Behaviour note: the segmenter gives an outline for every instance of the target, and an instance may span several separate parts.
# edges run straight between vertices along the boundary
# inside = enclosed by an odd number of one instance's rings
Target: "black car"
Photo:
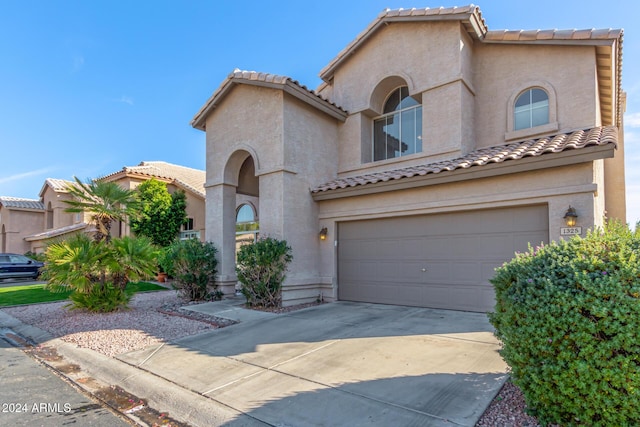
[[[40,274],[40,270],[44,265],[44,263],[29,258],[23,255],[8,253],[0,253],[0,280],[8,278],[30,278],[37,279]]]

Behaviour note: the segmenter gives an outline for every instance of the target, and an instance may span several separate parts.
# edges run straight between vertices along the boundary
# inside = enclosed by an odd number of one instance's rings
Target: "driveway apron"
[[[118,356],[120,360],[141,368],[266,423],[280,426],[337,425],[474,426],[507,377],[506,366],[498,354],[499,345],[485,314],[361,303],[337,302],[279,315],[266,315],[225,328]]]

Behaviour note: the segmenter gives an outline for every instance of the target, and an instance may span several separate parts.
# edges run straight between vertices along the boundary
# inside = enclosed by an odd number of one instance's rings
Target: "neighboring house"
[[[9,197],[0,197],[0,241],[2,252],[23,253],[29,251],[38,253],[44,251],[48,243],[55,239],[61,239],[78,232],[94,233],[95,229],[93,225],[90,213],[70,213],[65,211],[69,206],[63,201],[72,199],[67,189],[74,182],[58,179],[47,178],[39,194],[39,200],[20,199]],[[100,178],[101,180],[112,181],[127,189],[133,189],[142,182],[153,178],[166,183],[168,189],[172,194],[177,188],[186,192],[187,207],[186,211],[188,219],[182,227],[180,238],[195,238],[204,239],[205,211],[204,203],[205,195],[204,190],[205,172],[161,161],[155,162],[141,162],[138,166],[124,167],[119,171]],[[128,225],[123,223],[113,224],[111,231],[113,238],[131,234]]]
[[[5,253],[9,252],[22,254],[30,250],[30,245],[25,239],[26,236],[41,231],[44,223],[44,216],[45,210],[44,205],[40,200],[0,196],[0,252]]]
[[[186,195],[187,209],[186,207],[187,220],[181,229],[180,239],[197,238],[204,242],[205,234],[205,193],[204,189],[205,171],[195,169],[160,161],[143,161],[138,166],[124,167],[119,171],[100,178],[105,181],[114,181],[123,188],[134,189],[141,183],[152,178],[167,184],[168,191],[172,193],[178,189],[183,190]],[[113,228],[117,235],[128,235],[130,232],[128,224],[121,223]]]
[[[288,77],[236,70],[228,76],[192,120],[192,126],[206,132],[207,178],[207,239],[219,247],[219,281],[227,293],[236,285],[235,265],[236,223],[252,214],[261,234],[286,239],[293,249],[293,260],[283,288],[284,305],[317,299],[362,301],[477,311],[492,310],[495,296],[488,281],[497,266],[528,248],[603,224],[605,215],[626,221],[622,118],[626,100],[621,88],[622,30],[489,31],[477,6],[456,8],[385,10],[319,73],[324,83],[314,92]],[[571,228],[564,221],[575,211],[578,222]]]
[[[35,253],[41,253],[46,249],[46,245],[54,239],[62,239],[74,233],[81,232],[90,232],[94,229],[89,224],[91,219],[85,214],[64,212],[68,206],[64,201],[72,198],[67,189],[69,185],[73,185],[73,182],[60,179],[47,178],[39,194],[39,199],[44,208],[44,214],[42,220],[41,228],[36,232],[25,236],[24,240],[29,246],[29,250]]]

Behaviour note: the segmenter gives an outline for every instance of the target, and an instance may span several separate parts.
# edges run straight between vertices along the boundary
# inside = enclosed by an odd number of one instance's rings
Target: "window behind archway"
[[[414,98],[410,96],[407,86],[401,86],[392,92],[384,104],[383,115],[374,120],[373,151],[373,162],[422,152],[422,105]]]
[[[248,204],[243,204],[237,209],[236,218],[236,252],[242,245],[252,243],[256,241],[259,231],[259,223],[256,219],[256,215],[253,207]]]
[[[525,91],[517,98],[514,107],[514,130],[526,129],[542,125],[549,123],[549,96],[543,89],[537,88],[533,88]]]

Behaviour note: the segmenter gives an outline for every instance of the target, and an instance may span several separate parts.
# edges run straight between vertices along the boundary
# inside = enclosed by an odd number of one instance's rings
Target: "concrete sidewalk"
[[[114,359],[55,340],[47,341],[69,362],[79,364],[85,372],[102,381],[117,385],[134,394],[147,399],[153,407],[194,426],[276,425],[281,426],[370,426],[409,425],[432,426],[473,426],[506,380],[506,366],[497,352],[499,345],[484,314],[395,306],[342,302],[321,305],[285,314],[274,314],[245,310],[231,300],[188,307],[188,308],[242,321],[236,325],[122,355]],[[21,333],[35,333],[24,328]]]

